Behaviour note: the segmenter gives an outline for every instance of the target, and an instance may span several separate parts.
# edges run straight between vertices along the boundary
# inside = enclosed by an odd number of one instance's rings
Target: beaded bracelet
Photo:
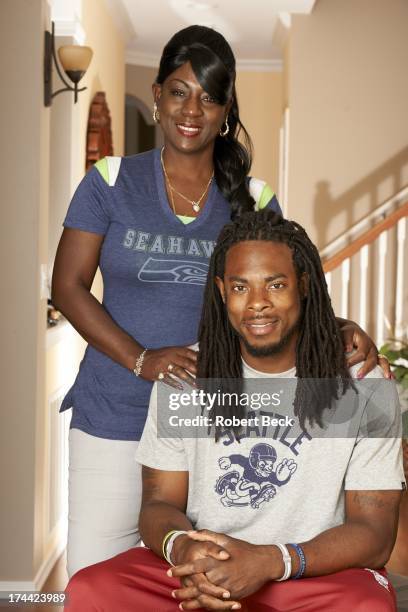
[[[306,560],[304,552],[302,548],[299,544],[291,543],[287,545],[293,547],[293,548],[297,554],[299,559],[300,565],[298,572],[291,578],[293,579],[297,579],[301,578],[304,574],[306,569]]]

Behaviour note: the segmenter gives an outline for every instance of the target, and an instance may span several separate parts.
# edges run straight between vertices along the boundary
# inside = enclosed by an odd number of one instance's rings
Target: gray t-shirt
[[[187,515],[196,529],[209,529],[257,544],[309,540],[326,529],[345,523],[344,490],[377,490],[404,489],[405,483],[402,465],[400,413],[395,384],[382,378],[381,370],[376,368],[360,390],[353,409],[346,419],[336,419],[334,415],[345,408],[344,401],[332,409],[323,429],[317,425],[301,430],[293,412],[288,416],[289,401],[269,412],[271,427],[259,426],[260,411],[248,413],[259,420],[250,422],[245,434],[237,443],[227,431],[216,443],[213,435],[201,435],[207,428],[170,426],[169,421],[176,422],[175,410],[170,412],[163,398],[167,392],[162,383],[154,385],[146,424],[135,459],[145,466],[166,471],[189,471],[189,482]],[[295,369],[275,375],[258,372],[244,363],[244,378],[255,380],[258,387],[270,384],[281,391],[287,382],[294,389],[296,384]],[[280,420],[277,426],[272,425],[272,416]],[[190,417],[202,412],[191,409]],[[358,370],[356,365],[351,372],[352,376]]]

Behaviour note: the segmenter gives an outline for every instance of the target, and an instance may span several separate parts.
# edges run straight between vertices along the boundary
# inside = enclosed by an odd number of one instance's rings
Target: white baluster
[[[327,289],[330,296],[331,296],[331,286],[332,276],[331,272],[329,272],[325,274],[325,278],[327,285]]]
[[[377,300],[378,298],[377,307],[377,327],[376,342],[380,347],[384,341],[384,321],[385,299],[385,269],[387,250],[387,232],[384,232],[380,234],[378,241],[378,279]]]
[[[350,272],[350,259],[348,258],[342,262],[341,267],[342,284],[341,303],[341,317],[347,319],[348,317],[349,290]]]
[[[406,285],[404,282],[404,268],[406,233],[407,219],[406,217],[400,219],[397,226],[397,238],[398,242],[397,247],[397,263],[396,286],[396,305],[395,328],[395,332],[396,338],[401,338],[404,332],[403,325],[403,316],[404,297]]]
[[[359,319],[359,324],[365,331],[367,328],[367,280],[368,260],[369,246],[365,245],[361,248],[360,255],[360,290]]]

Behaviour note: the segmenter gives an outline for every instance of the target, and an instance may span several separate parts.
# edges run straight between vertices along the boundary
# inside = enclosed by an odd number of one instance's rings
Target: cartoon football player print
[[[277,494],[277,488],[287,484],[297,468],[296,462],[291,459],[284,459],[273,469],[277,459],[277,452],[271,445],[264,443],[259,443],[252,448],[248,457],[236,454],[219,458],[219,465],[221,469],[228,470],[234,465],[239,466],[239,470],[233,470],[219,477],[214,490],[221,496],[220,502],[225,506],[250,506],[255,509],[259,508],[262,503],[270,501]]]

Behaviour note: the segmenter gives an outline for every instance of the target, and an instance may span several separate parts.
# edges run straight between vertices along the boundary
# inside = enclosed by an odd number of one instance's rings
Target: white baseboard
[[[0,592],[38,591],[40,591],[52,570],[56,562],[62,553],[66,545],[66,537],[57,537],[53,547],[50,550],[48,554],[44,559],[40,567],[32,581],[0,581]]]
[[[2,581],[0,584],[0,592],[6,592],[13,593],[23,591],[36,591],[34,582],[20,581],[12,581],[8,582]]]

